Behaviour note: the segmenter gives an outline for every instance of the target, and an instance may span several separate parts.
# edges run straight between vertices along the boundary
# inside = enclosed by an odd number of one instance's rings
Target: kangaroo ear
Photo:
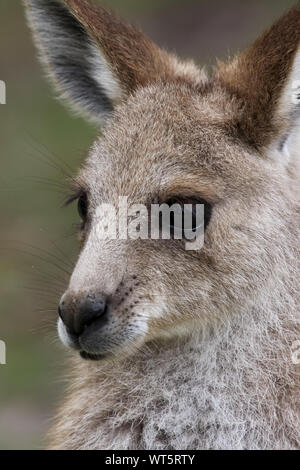
[[[115,105],[140,86],[144,86],[151,81],[166,78],[180,72],[182,76],[189,74],[189,67],[180,67],[172,56],[161,50],[137,30],[127,25],[101,7],[93,5],[88,0],[24,0],[30,25],[32,27],[41,58],[62,96],[68,99],[79,111],[98,123],[102,121],[109,115]]]
[[[300,116],[300,6],[299,4],[288,12],[247,50],[230,63],[226,64],[220,64],[217,73],[217,77],[230,93],[239,98],[241,105],[241,114],[239,120],[239,127],[249,142],[259,148],[272,146],[276,143],[277,147],[282,150],[288,137],[297,124],[297,120]]]

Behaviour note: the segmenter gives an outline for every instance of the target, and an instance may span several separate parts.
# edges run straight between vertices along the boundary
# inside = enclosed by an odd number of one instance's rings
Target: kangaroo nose
[[[81,335],[85,328],[93,324],[97,320],[105,315],[107,311],[107,301],[104,295],[90,293],[78,302],[68,300],[67,296],[63,295],[58,308],[59,315],[70,333],[77,336]]]

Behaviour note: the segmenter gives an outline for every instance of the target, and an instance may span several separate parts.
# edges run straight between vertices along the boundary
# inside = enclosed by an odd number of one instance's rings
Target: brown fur
[[[248,141],[253,144],[261,147],[269,143],[272,138],[282,129],[282,120],[278,122],[269,119],[273,115],[279,102],[279,98],[288,76],[297,52],[300,40],[300,6],[299,4],[289,11],[247,50],[230,63],[220,64],[217,73],[221,84],[235,96],[240,99],[242,110],[242,117],[239,123]]]
[[[159,80],[174,80],[179,71],[176,67],[176,59],[157,47],[151,40],[134,27],[126,24],[116,16],[99,5],[92,4],[90,1],[82,0],[65,0],[65,2],[71,9],[99,46],[104,52],[108,61],[111,65],[125,88],[125,92],[129,93],[154,81]],[[191,75],[187,75],[186,79],[191,82]],[[185,77],[181,74],[181,80]]]

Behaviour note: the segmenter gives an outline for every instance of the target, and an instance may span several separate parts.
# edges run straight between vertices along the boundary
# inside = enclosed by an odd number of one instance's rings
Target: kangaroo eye
[[[184,234],[192,233],[203,227],[205,230],[209,223],[212,211],[212,206],[206,201],[202,199],[190,198],[183,199],[179,198],[172,198],[165,203],[170,207],[172,207],[176,210],[170,212],[170,222],[169,226],[171,229],[171,233],[173,236],[181,233],[184,239]],[[204,215],[198,208],[200,205],[204,207]]]
[[[87,217],[88,206],[87,195],[85,194],[83,194],[79,197],[78,202],[78,211],[80,218],[84,221],[85,221]]]

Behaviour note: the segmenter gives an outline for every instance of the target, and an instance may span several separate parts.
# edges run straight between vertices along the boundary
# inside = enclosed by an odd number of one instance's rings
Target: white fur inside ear
[[[300,108],[300,49],[296,55],[292,68],[279,104],[279,114],[286,116],[290,116],[293,112],[299,105]]]
[[[282,164],[287,167],[297,154],[300,143],[299,133],[300,129],[300,48],[296,55],[288,78],[284,87],[284,89],[278,104],[276,115],[277,115],[278,124],[283,126],[282,134],[280,137],[280,142],[272,143],[268,150],[275,159],[279,158]]]
[[[291,78],[292,98],[292,103],[297,106],[299,106],[300,104],[300,51],[298,51],[295,60],[293,67]]]
[[[282,150],[282,153],[286,163],[288,163],[290,159],[290,146],[289,144],[290,136],[289,136],[284,143]]]
[[[112,71],[108,63],[98,47],[92,41],[89,46],[90,50],[89,59],[91,65],[91,69],[92,75],[94,79],[102,88],[110,100],[115,103],[119,102],[122,98],[122,88],[120,83],[116,75]]]
[[[298,157],[300,145],[300,118],[294,120],[295,121],[289,133],[286,137],[283,143],[276,143],[271,145],[268,150],[269,155],[271,155],[274,160],[279,160],[283,166],[287,168],[291,162],[296,160]]]
[[[289,160],[293,160],[297,157],[299,153],[300,143],[300,119],[297,119],[295,123],[294,127],[285,143],[283,150],[282,150],[285,157]]]

